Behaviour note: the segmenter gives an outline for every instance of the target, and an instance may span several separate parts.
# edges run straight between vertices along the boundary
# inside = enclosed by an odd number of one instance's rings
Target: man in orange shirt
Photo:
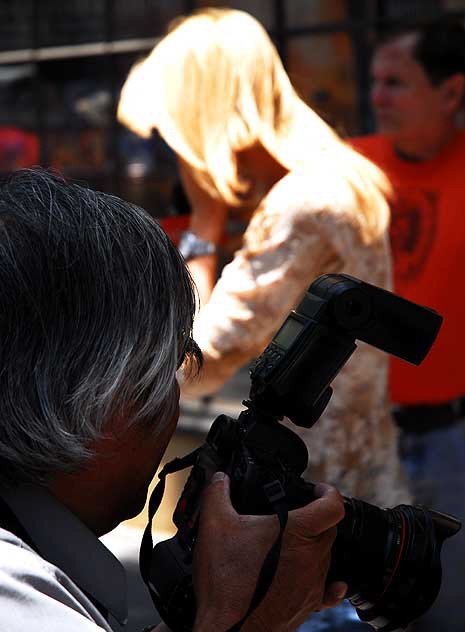
[[[391,236],[396,292],[411,300],[432,307],[444,316],[443,327],[428,357],[420,367],[413,367],[399,361],[392,361],[390,383],[395,416],[401,429],[401,450],[416,501],[465,518],[465,303],[463,274],[465,267],[465,134],[457,128],[457,116],[463,104],[465,85],[465,31],[460,24],[439,22],[391,33],[376,48],[372,63],[373,82],[371,96],[379,133],[352,140],[353,145],[385,170],[393,185]],[[463,602],[465,598],[465,529],[456,538],[444,547],[444,580],[438,601],[414,629],[423,632],[464,632]]]

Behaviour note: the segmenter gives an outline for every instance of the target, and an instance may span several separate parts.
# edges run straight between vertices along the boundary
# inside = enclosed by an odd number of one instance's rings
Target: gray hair
[[[92,456],[91,443],[102,435],[111,420],[120,417],[129,425],[136,423],[146,424],[154,432],[161,431],[173,415],[177,401],[175,375],[177,367],[187,357],[201,364],[201,354],[191,337],[195,298],[191,279],[181,256],[158,224],[143,210],[116,197],[85,188],[41,169],[18,170],[0,184],[0,476],[3,481],[45,481],[53,471],[73,471]]]

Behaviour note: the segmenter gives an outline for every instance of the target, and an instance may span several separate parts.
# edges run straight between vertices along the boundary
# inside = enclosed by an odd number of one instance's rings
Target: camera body
[[[150,518],[141,547],[141,572],[161,617],[174,632],[191,631],[195,616],[195,600],[192,583],[192,557],[196,537],[201,495],[215,471],[225,471],[231,479],[231,502],[241,514],[277,514],[281,519],[290,510],[306,505],[314,499],[314,485],[301,478],[308,461],[307,447],[297,435],[279,422],[286,416],[297,425],[310,427],[319,419],[331,396],[331,382],[356,349],[355,339],[359,339],[412,363],[419,364],[427,354],[440,328],[442,319],[437,313],[347,275],[323,275],[313,282],[298,307],[291,312],[268,346],[252,366],[249,398],[237,420],[222,414],[214,421],[203,445],[187,461],[169,466],[169,472],[191,464],[192,469],[173,516],[177,534],[152,548],[150,532],[152,518],[161,498],[157,488],[151,500]],[[361,618],[384,632],[402,629],[426,610],[434,600],[439,589],[441,576],[440,553],[442,542],[461,527],[453,517],[421,507],[402,506],[385,510],[356,499],[345,498],[346,516],[338,526],[338,534],[333,547],[329,576],[349,583],[349,597]]]

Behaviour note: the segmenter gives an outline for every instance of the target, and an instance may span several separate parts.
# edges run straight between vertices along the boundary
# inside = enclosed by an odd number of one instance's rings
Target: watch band
[[[217,246],[211,241],[200,238],[194,233],[190,231],[185,231],[181,233],[178,249],[186,261],[192,260],[197,257],[211,255],[217,253]]]

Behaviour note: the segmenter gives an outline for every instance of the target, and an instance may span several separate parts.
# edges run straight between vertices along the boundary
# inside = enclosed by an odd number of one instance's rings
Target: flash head
[[[251,386],[248,404],[270,415],[287,416],[298,425],[309,427],[317,421],[331,397],[331,382],[356,348],[355,340],[360,340],[412,364],[420,364],[430,349],[442,325],[442,317],[432,309],[411,302],[388,291],[345,274],[327,274],[318,277],[311,285],[297,308],[291,312],[268,346],[251,368]]]
[[[383,351],[416,365],[420,364],[426,356],[436,338],[442,323],[442,317],[432,309],[416,304],[388,291],[345,274],[327,274],[319,277],[311,284],[305,297],[296,310],[304,313],[308,295],[318,297],[328,302],[328,325],[333,318],[333,325],[351,333],[353,337],[374,346]]]

